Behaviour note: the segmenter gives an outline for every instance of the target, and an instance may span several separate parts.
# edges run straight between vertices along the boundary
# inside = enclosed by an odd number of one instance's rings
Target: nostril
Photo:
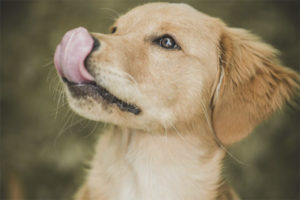
[[[97,50],[100,46],[100,44],[99,40],[94,37],[92,37],[94,41],[93,45],[92,52]]]
[[[100,46],[100,41],[94,37],[92,35],[93,41],[93,45],[92,49],[85,59],[84,61],[84,65],[87,71],[91,74],[92,74],[91,71],[91,67],[90,58],[93,52],[97,50],[101,45]]]

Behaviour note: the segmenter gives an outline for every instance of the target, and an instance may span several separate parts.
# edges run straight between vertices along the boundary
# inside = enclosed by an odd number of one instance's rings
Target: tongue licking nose
[[[59,74],[70,81],[76,83],[89,82],[94,80],[92,76],[89,74],[84,65],[84,62],[86,58],[92,50],[94,41],[93,39],[86,29],[82,27],[79,27],[74,29],[67,32],[64,36],[60,44],[57,46],[54,59],[55,66]]]

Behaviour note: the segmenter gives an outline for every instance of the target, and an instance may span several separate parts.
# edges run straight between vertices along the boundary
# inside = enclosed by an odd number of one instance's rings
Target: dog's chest
[[[137,200],[153,200],[162,199],[166,200],[197,199],[205,197],[204,199],[210,199],[211,193],[210,189],[215,187],[216,183],[212,180],[208,180],[208,174],[200,173],[194,168],[191,166],[187,167],[183,162],[181,166],[171,166],[172,163],[163,162],[159,165],[152,163],[141,161],[140,163],[136,163],[131,170],[127,172],[125,176],[120,180],[119,191],[116,195],[117,199],[124,200],[128,199]],[[208,169],[203,170],[209,173]],[[210,176],[211,179],[217,178]]]
[[[208,200],[213,198],[219,181],[219,175],[220,167],[218,162],[223,155],[217,153],[210,159],[205,161],[201,161],[202,152],[194,149],[190,146],[182,145],[182,141],[176,144],[173,140],[162,140],[148,141],[145,143],[135,143],[122,150],[122,143],[114,144],[120,147],[110,151],[110,147],[105,148],[101,148],[101,155],[95,160],[96,164],[91,171],[90,176],[98,182],[90,183],[93,185],[106,185],[95,190],[105,194],[108,199],[121,200],[157,200],[161,199],[165,200],[194,199],[206,199]]]

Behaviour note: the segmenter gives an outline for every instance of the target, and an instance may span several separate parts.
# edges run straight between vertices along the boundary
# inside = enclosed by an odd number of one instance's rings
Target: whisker
[[[49,61],[45,64],[40,67],[45,68],[51,66],[49,65],[54,65],[54,63],[51,57],[51,61]]]
[[[95,123],[94,127],[93,128],[88,134],[84,136],[86,138],[92,135],[97,129],[99,125],[99,123]]]
[[[64,97],[65,93],[61,90],[58,92],[60,93],[58,99],[56,107],[55,118],[56,120],[58,113],[61,102],[63,105]]]
[[[206,122],[207,122],[210,132],[213,134],[215,142],[216,142],[218,146],[222,148],[226,153],[227,154],[234,160],[238,163],[245,166],[250,166],[232,154],[223,144],[219,139],[216,134],[213,128],[210,119],[209,121],[208,113],[206,107],[202,101],[200,99],[201,108],[204,114]]]
[[[108,11],[116,16],[110,16],[113,17],[114,21],[115,20],[120,17],[120,13],[119,13],[115,10],[111,8],[100,8],[100,9]]]
[[[187,144],[189,144],[188,140],[187,142],[186,140],[183,136],[173,124],[172,122],[168,121],[168,123],[175,131],[178,136]]]
[[[73,122],[72,121],[73,117],[74,117],[73,113],[71,113],[71,117],[69,117],[65,123],[64,128],[61,129],[61,132],[60,130],[55,138],[54,142],[54,146],[56,149],[58,139],[69,129],[73,127],[81,122],[85,120],[86,119],[81,118],[83,119],[78,119],[77,121]],[[68,126],[65,125],[70,122],[71,120],[71,124]]]
[[[133,75],[128,74],[130,73],[124,72],[125,74],[129,79],[130,80],[132,81],[135,86],[138,86],[138,84],[135,79],[135,78],[131,76]]]

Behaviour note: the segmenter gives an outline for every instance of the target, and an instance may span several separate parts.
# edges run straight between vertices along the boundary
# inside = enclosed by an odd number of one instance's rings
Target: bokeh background
[[[65,200],[70,199],[83,180],[87,163],[93,154],[93,145],[104,126],[100,123],[92,122],[81,118],[72,113],[68,108],[60,87],[53,65],[53,57],[56,46],[65,32],[75,27],[84,26],[91,31],[107,33],[109,25],[121,14],[133,7],[148,2],[140,0],[81,0],[64,1],[54,0],[45,1],[39,0],[1,0],[1,59],[0,83],[1,107],[1,142],[0,146],[1,164],[1,194],[0,199],[19,200],[25,199],[32,200]],[[240,196],[244,199],[277,200],[293,200],[299,199],[299,142],[300,118],[299,109],[286,109],[262,124],[246,139],[231,147],[230,151],[235,158],[227,157],[224,167],[224,174]],[[279,1],[265,0],[239,1],[235,0],[197,1],[182,0],[199,10],[222,19],[230,26],[245,28],[261,36],[266,42],[271,44],[282,52],[281,59],[283,63],[299,72],[299,0],[283,0]]]

